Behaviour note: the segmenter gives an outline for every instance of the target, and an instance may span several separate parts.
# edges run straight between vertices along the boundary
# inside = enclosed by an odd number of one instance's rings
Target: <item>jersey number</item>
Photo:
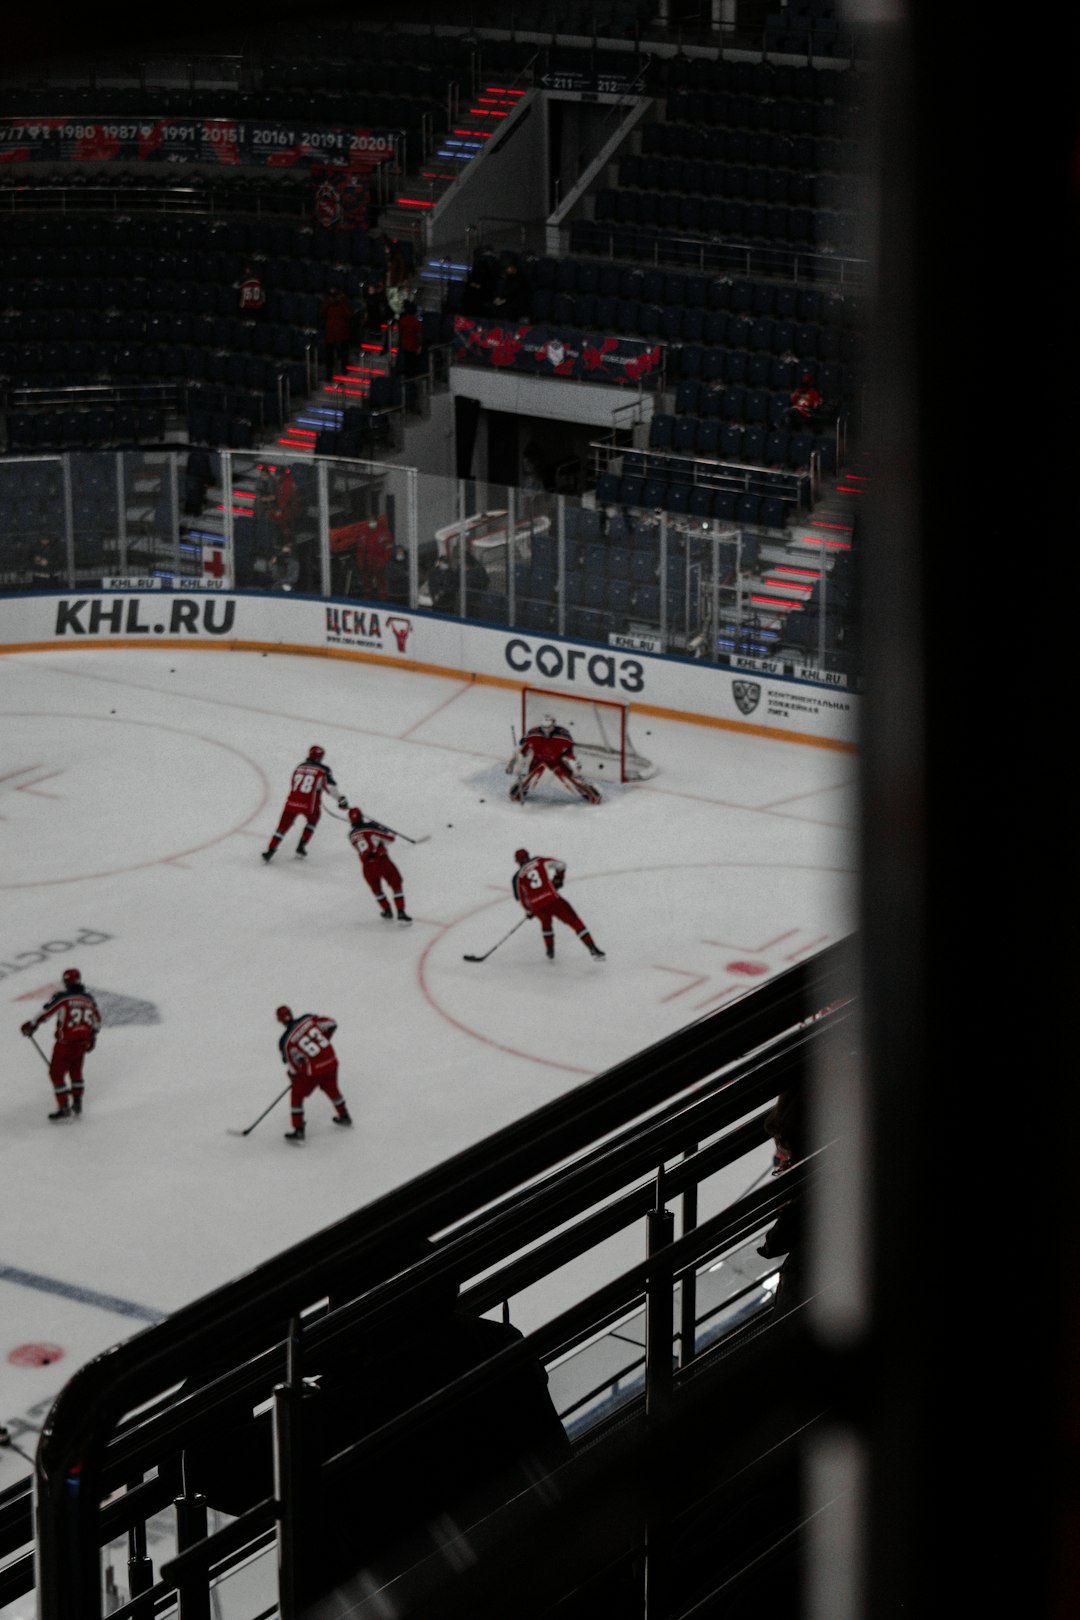
[[[301,1050],[309,1057],[317,1057],[321,1051],[328,1049],[330,1043],[320,1030],[314,1029],[298,1039],[297,1043]]]
[[[315,777],[313,773],[306,773],[302,775],[298,772],[294,777],[294,791],[301,793],[311,793],[315,782]]]

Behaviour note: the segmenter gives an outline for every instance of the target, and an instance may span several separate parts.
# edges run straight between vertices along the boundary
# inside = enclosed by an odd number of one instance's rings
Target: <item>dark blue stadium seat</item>
[[[760,465],[764,463],[767,429],[764,425],[755,424],[746,427],[743,435],[742,454],[743,461],[755,465]]]
[[[658,623],[660,616],[660,594],[658,586],[648,585],[642,585],[637,587],[634,593],[632,612],[634,616],[638,616],[650,623]]]

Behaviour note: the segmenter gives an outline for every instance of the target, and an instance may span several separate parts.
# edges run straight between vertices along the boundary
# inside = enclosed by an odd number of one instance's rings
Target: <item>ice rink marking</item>
[[[150,1323],[157,1323],[165,1318],[165,1313],[119,1297],[0,1263],[0,1280],[123,1316]]]
[[[65,877],[36,879],[22,882],[0,883],[0,889],[13,890],[32,889],[114,877],[121,874],[173,863],[187,856],[199,853],[246,829],[264,810],[269,798],[269,782],[260,765],[234,745],[196,732],[158,722],[56,711],[5,711],[7,719],[26,718],[50,721],[60,720],[95,721],[105,724],[136,726],[191,739],[233,755],[253,770],[261,788],[260,802],[253,811],[240,822],[199,844],[148,860],[95,872],[78,873]]]

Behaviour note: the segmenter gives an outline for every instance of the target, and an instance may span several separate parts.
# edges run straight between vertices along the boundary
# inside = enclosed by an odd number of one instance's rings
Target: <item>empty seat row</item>
[[[706,276],[644,267],[634,264],[598,263],[593,260],[542,256],[526,267],[534,289],[619,297],[693,309],[728,310],[736,314],[770,315],[780,319],[836,324],[853,324],[860,308],[853,295],[792,280],[784,282],[726,275]]]
[[[688,515],[699,519],[767,527],[783,528],[791,505],[782,496],[741,493],[737,489],[651,478],[635,474],[610,474],[602,475],[597,484],[596,499],[604,504],[664,512],[674,516]],[[752,568],[754,563],[744,558],[744,568]]]
[[[827,399],[850,399],[855,389],[853,367],[858,363],[859,341],[856,334],[843,334],[837,344],[835,333],[809,327],[796,347],[785,346],[777,352],[770,349],[753,350],[672,340],[666,327],[661,333],[663,341],[674,345],[666,350],[668,381],[699,380],[711,386],[726,384],[789,390],[808,370],[820,391]],[[824,340],[815,344],[814,333],[818,332]],[[684,337],[687,324],[683,322],[680,335]]]
[[[227,348],[239,354],[259,354],[277,358],[302,358],[314,323],[245,319],[231,314],[205,315],[190,311],[165,311],[134,308],[93,311],[54,310],[18,312],[6,311],[0,315],[0,344],[62,343],[67,344],[180,344],[216,349]]]
[[[705,91],[681,90],[668,95],[666,107],[668,119],[695,125],[716,125],[747,130],[840,137],[856,135],[860,116],[858,103],[822,99],[816,101],[788,98],[771,98],[735,92],[710,93]]]
[[[820,174],[852,173],[859,167],[859,149],[857,140],[832,135],[758,130],[727,129],[716,125],[707,127],[668,121],[657,121],[644,126],[641,133],[641,152],[643,157],[666,157],[715,163],[752,164]]]
[[[824,248],[854,241],[855,218],[853,210],[800,207],[730,198],[701,198],[672,196],[664,193],[607,188],[598,193],[595,202],[595,223],[633,225],[696,234],[715,235],[741,241],[761,240],[785,245]]]
[[[631,153],[621,159],[618,168],[618,188],[658,191],[688,199],[731,198],[814,208],[833,208],[847,205],[854,200],[855,176],[821,174],[751,158],[748,163],[718,162],[677,157],[645,156]]]
[[[151,407],[120,406],[72,410],[10,411],[7,415],[8,452],[28,452],[144,442],[161,442],[164,436],[165,424],[163,412]]]
[[[223,412],[204,411],[196,409],[187,414],[187,428],[189,440],[194,444],[209,445],[240,449],[251,448],[255,442],[251,422],[247,418]]]
[[[747,93],[765,97],[858,103],[863,97],[863,78],[860,70],[850,67],[840,68],[776,62],[767,59],[717,55],[695,56],[677,55],[662,62],[661,71],[670,95],[683,90],[718,92]]]
[[[799,469],[808,467],[817,444],[815,436],[809,433],[792,433],[782,429],[744,428],[740,423],[680,416],[655,415],[650,425],[649,448],[678,454],[738,463],[748,463]]]
[[[658,626],[661,619],[661,593],[659,585],[632,586],[622,581],[602,581],[579,576],[567,577],[564,601],[566,633],[587,639],[601,639],[611,631],[625,629],[629,620]],[[548,631],[556,630],[557,612],[554,594],[538,594],[517,597],[516,620],[522,627]],[[667,621],[672,628],[684,628],[686,623],[685,596],[674,592],[669,594],[667,605]],[[695,599],[691,605],[691,620],[696,628],[697,604]]]
[[[739,241],[723,239],[719,235],[703,236],[626,224],[606,224],[584,219],[572,222],[569,244],[573,252],[644,264],[679,266],[701,274],[744,274],[781,278],[799,275],[804,279],[817,277],[825,284],[834,285],[837,280],[837,261],[826,263],[822,255],[844,252],[845,243],[828,241],[813,249],[777,240]]]

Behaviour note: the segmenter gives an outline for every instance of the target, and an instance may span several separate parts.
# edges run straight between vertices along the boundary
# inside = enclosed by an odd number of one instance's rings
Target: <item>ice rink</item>
[[[86,1358],[330,1222],[835,940],[853,928],[857,759],[849,753],[639,716],[630,725],[636,746],[660,767],[652,781],[624,786],[590,769],[606,796],[596,809],[549,790],[519,808],[506,798],[516,694],[499,688],[352,662],[231,650],[93,649],[0,657],[5,744],[0,768],[2,1060],[0,1420],[28,1454],[55,1393]],[[269,867],[258,858],[276,824],[294,765],[318,742],[350,803],[423,843],[394,845],[413,926],[383,923],[340,821],[324,813],[306,861],[295,859],[296,826]],[[309,1100],[307,1143],[287,1145],[284,1101],[244,1140],[227,1133],[250,1124],[285,1084],[274,1012],[279,1003],[337,1018],[341,1081],[356,1128],[336,1130],[321,1093]],[[101,1002],[106,1025],[88,1062],[84,1117],[53,1125],[45,1063],[18,1026],[39,1009],[72,963]],[[515,848],[566,860],[566,893],[608,956],[599,964],[558,924],[556,961],[545,962],[538,926],[527,922],[482,965],[462,960],[492,947],[522,915],[510,893]],[[0,1451],[0,1489],[29,1471],[13,1449]],[[50,1052],[50,1025],[36,1039]]]

